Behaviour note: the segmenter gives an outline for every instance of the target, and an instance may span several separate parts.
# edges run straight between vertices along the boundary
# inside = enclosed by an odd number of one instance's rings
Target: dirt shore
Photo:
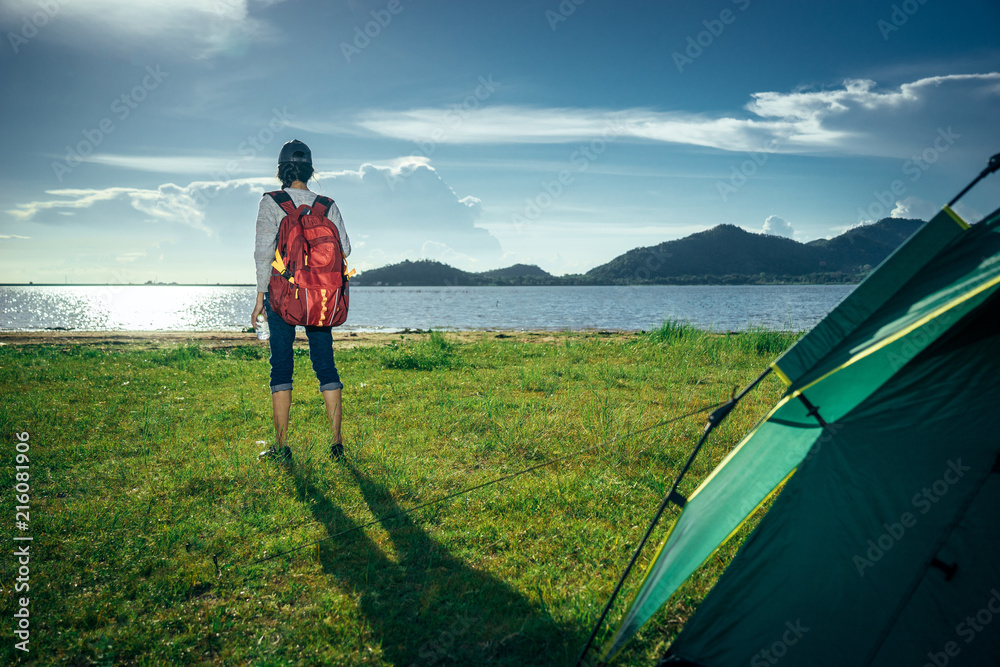
[[[27,345],[93,346],[105,349],[154,349],[191,344],[197,344],[209,349],[229,348],[245,345],[258,345],[267,346],[266,342],[258,341],[253,333],[218,331],[179,332],[175,331],[137,331],[101,332],[62,330],[33,331],[0,331],[0,345],[22,346]],[[639,332],[615,331],[584,331],[564,332],[542,331],[459,331],[455,332],[442,332],[447,339],[459,342],[473,342],[485,339],[514,339],[525,342],[550,343],[561,341],[568,337],[581,338],[595,337],[606,338],[625,338],[635,336]],[[430,332],[418,330],[406,330],[394,333],[333,331],[334,347],[341,348],[385,344],[393,341],[425,339]],[[308,348],[308,342],[304,333],[298,332],[295,342],[296,347]]]

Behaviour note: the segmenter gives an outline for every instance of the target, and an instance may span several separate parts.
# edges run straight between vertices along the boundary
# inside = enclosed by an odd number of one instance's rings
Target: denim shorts
[[[293,389],[292,379],[294,364],[293,349],[296,327],[287,323],[271,309],[268,294],[264,299],[265,310],[270,332],[270,389],[272,393]],[[313,369],[319,382],[319,391],[343,389],[334,361],[331,327],[305,326]]]

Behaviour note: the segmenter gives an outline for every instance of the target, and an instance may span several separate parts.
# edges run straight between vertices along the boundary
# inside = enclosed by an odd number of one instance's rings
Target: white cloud
[[[730,151],[765,150],[784,153],[823,153],[907,157],[926,148],[938,138],[937,130],[954,129],[955,142],[966,136],[976,136],[977,145],[1000,136],[992,110],[1000,100],[1000,73],[958,74],[925,78],[883,91],[872,80],[849,80],[829,90],[755,93],[745,108],[748,114],[713,116],[684,112],[664,112],[641,108],[621,110],[568,108],[536,108],[521,106],[490,106],[473,111],[459,123],[444,123],[442,108],[420,108],[401,111],[365,111],[351,124],[333,126],[302,121],[295,126],[325,133],[369,133],[409,141],[466,144],[515,143],[563,143],[624,138],[701,146]]]
[[[936,215],[941,209],[938,204],[910,196],[902,200],[897,201],[895,207],[890,213],[890,217],[897,218],[917,219],[927,221]],[[959,201],[952,207],[953,211],[967,223],[974,224],[982,220],[986,216],[978,210]]]
[[[116,187],[101,189],[65,189],[49,190],[45,193],[59,198],[18,204],[6,213],[23,221],[35,220],[40,214],[50,211],[62,214],[66,212],[58,209],[90,209],[99,204],[117,201],[126,201],[147,220],[168,223],[177,223],[211,235],[212,231],[205,223],[205,206],[222,190],[237,185],[243,185],[248,183],[195,182],[183,187],[170,183],[164,184],[155,189]],[[72,221],[63,221],[63,224],[72,224]]]
[[[425,143],[438,136],[437,143],[474,144],[505,143],[566,143],[596,139],[613,140],[624,137],[690,144],[735,150],[759,148],[768,137],[780,130],[780,123],[725,118],[713,119],[693,114],[658,112],[646,109],[612,110],[559,108],[543,109],[513,106],[491,106],[472,112],[464,122],[443,132],[441,109],[427,108],[396,112],[386,111],[366,111],[356,123],[356,128],[387,137]],[[310,123],[300,123],[303,129],[320,129]]]
[[[129,251],[116,255],[116,260],[120,262],[128,262],[130,263],[147,256],[146,251]]]
[[[791,238],[794,236],[794,230],[791,224],[784,219],[776,215],[770,215],[765,221],[763,225],[763,231],[765,234]]]
[[[277,0],[169,0],[88,0],[84,2],[54,0],[51,4],[58,8],[49,23],[40,30],[43,39],[57,39],[81,48],[106,48],[109,44],[126,49],[153,49],[202,58],[224,53],[241,53],[250,42],[270,38],[274,29],[249,15],[252,7],[274,4]],[[6,0],[0,7],[0,21],[6,26],[19,26],[24,19],[40,11],[38,0]]]
[[[4,240],[17,239],[27,240],[31,238],[31,237],[20,235],[16,235],[10,234],[12,235],[0,235],[0,240]]]
[[[333,172],[318,175],[323,188],[339,202],[350,232],[355,230],[368,236],[364,254],[353,260],[359,269],[375,268],[389,262],[420,258],[449,259],[449,263],[472,270],[483,262],[489,263],[500,257],[501,249],[497,239],[478,225],[482,212],[482,202],[474,196],[459,196],[440,176],[425,157],[407,156],[384,165],[364,164],[356,171]]]
[[[931,202],[923,200],[913,196],[909,196],[902,200],[896,202],[896,206],[890,213],[890,217],[897,218],[918,219],[928,221],[940,210],[940,207]]]
[[[168,174],[198,174],[225,173],[227,163],[232,163],[233,159],[228,157],[182,156],[156,156],[124,155],[100,153],[83,158],[84,162],[99,164],[129,170]]]
[[[425,257],[448,261],[465,269],[489,265],[502,254],[499,241],[478,223],[483,203],[474,196],[458,196],[424,157],[403,157],[384,165],[363,164],[356,170],[318,172],[310,188],[337,200],[352,239],[358,238],[350,263],[358,269],[374,268],[387,262]],[[255,177],[223,181],[195,181],[183,186],[168,182],[155,188],[62,189],[45,191],[49,198],[15,204],[7,213],[19,221],[82,231],[95,236],[127,234],[146,241],[170,240],[167,254],[175,253],[177,262],[192,261],[183,256],[197,245],[200,253],[218,247],[228,254],[217,261],[234,265],[247,264],[253,246],[254,220],[262,193],[280,187],[274,177]],[[119,248],[115,260],[132,263],[149,253]]]

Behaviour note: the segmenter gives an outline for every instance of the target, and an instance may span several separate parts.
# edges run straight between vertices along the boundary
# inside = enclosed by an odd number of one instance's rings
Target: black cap
[[[312,163],[310,150],[306,144],[298,140],[293,140],[284,144],[280,152],[278,160],[279,163],[296,162],[302,162],[311,165]]]

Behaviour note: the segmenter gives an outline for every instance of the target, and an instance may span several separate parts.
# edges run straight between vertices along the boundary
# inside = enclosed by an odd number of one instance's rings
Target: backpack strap
[[[321,216],[325,215],[329,217],[327,214],[333,204],[333,200],[327,196],[318,195],[315,200],[312,207],[313,212]]]
[[[289,195],[282,190],[265,193],[265,196],[271,196],[272,198],[279,207],[283,209],[286,214],[290,214],[294,212],[296,208]]]

